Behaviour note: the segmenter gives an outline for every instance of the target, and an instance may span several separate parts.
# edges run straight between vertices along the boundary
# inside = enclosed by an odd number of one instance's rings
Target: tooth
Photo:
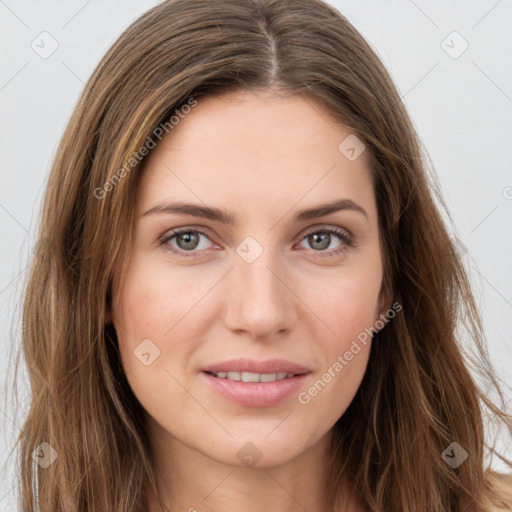
[[[259,382],[259,380],[260,374],[256,373],[248,372],[242,372],[241,375],[241,380],[244,382]]]
[[[225,378],[236,381],[240,381],[249,383],[260,382],[272,382],[276,380],[283,380],[287,378],[292,378],[296,375],[293,373],[280,372],[269,374],[261,374],[253,372],[217,372],[213,374],[218,378]]]

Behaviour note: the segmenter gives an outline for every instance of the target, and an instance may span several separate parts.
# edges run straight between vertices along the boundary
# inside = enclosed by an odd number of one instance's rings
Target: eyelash
[[[352,236],[345,231],[338,228],[329,227],[316,228],[306,232],[299,240],[300,242],[310,235],[319,233],[326,234],[333,234],[337,236],[341,239],[342,243],[337,249],[326,251],[312,251],[315,253],[315,257],[334,257],[356,246]],[[158,241],[158,246],[162,246],[166,244],[171,240],[181,234],[186,233],[199,233],[210,239],[207,233],[201,229],[197,228],[179,228],[163,235]],[[187,257],[198,257],[197,252],[178,250],[169,245],[165,248],[180,256]]]

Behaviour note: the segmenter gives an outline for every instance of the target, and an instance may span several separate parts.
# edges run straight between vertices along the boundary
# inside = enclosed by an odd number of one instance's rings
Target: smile
[[[240,381],[248,383],[263,382],[273,382],[277,380],[282,380],[294,377],[297,374],[284,372],[268,373],[242,372],[211,372],[211,374],[218,378],[231,380],[234,381]]]

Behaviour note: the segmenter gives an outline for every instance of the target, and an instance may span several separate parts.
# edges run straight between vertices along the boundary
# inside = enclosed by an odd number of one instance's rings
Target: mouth
[[[235,372],[231,371],[229,372],[204,372],[216,378],[248,383],[265,383],[279,381],[292,378],[304,373],[279,372],[271,373],[241,372]]]
[[[309,368],[294,362],[282,359],[271,359],[263,361],[258,361],[253,359],[241,358],[224,361],[202,368],[203,372],[211,373],[219,378],[228,378],[232,380],[238,380],[246,382],[255,382],[255,380],[244,380],[263,377],[262,382],[281,380],[291,375],[298,375],[310,372]]]

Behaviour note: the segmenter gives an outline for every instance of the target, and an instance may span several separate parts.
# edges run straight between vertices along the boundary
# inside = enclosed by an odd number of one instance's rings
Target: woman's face
[[[238,465],[274,465],[292,459],[325,438],[353,398],[361,382],[369,356],[370,338],[365,331],[374,325],[389,304],[380,298],[383,269],[379,244],[377,210],[364,146],[346,129],[336,126],[322,106],[311,98],[234,93],[201,99],[149,154],[139,190],[135,240],[124,283],[115,275],[112,314],[126,376],[160,440],[186,447],[220,462]],[[321,209],[338,201],[339,208]]]

